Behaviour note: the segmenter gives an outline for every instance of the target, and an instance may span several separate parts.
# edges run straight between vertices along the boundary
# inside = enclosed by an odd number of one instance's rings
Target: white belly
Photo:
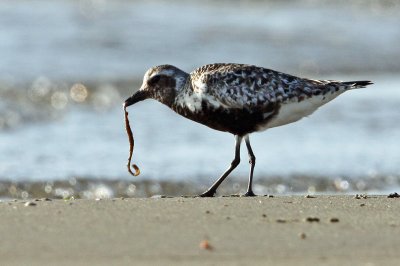
[[[288,102],[286,103],[282,103],[279,112],[277,116],[276,116],[265,124],[259,127],[258,131],[262,131],[271,128],[295,122],[305,117],[310,115],[321,106],[325,104],[333,99],[338,96],[341,92],[336,93],[332,94],[329,93],[323,96],[321,95],[312,97],[304,100],[298,103],[297,100]]]

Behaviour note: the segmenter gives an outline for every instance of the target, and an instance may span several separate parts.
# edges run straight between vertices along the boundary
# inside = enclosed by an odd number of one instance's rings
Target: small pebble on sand
[[[306,195],[305,198],[316,198],[316,196],[308,195]]]
[[[308,222],[318,222],[321,220],[317,217],[307,217],[306,220]]]
[[[366,199],[369,197],[365,194],[357,194],[353,197],[356,199]]]
[[[399,195],[396,191],[395,193],[392,193],[388,195],[388,198],[400,198],[400,193]]]
[[[201,240],[199,247],[200,245],[200,248],[207,250],[211,250],[213,249],[208,240],[203,240],[202,242]]]

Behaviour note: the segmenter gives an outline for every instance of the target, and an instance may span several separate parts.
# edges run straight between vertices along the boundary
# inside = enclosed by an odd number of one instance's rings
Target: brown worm
[[[126,107],[124,104],[125,120],[125,125],[128,136],[130,147],[129,151],[130,151],[127,165],[128,171],[128,172],[134,176],[138,176],[140,174],[140,170],[138,166],[135,164],[131,164],[131,162],[134,146],[134,140],[128,117],[128,113],[126,109]],[[132,172],[131,165],[133,167],[135,171],[135,173]]]

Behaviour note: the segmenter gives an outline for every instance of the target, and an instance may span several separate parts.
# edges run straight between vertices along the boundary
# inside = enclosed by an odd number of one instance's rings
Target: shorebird
[[[369,81],[351,81],[345,82],[333,80],[317,80],[302,78],[261,67],[251,65],[218,63],[205,65],[195,70],[189,74],[171,65],[161,65],[150,68],[145,74],[141,88],[124,102],[125,107],[149,98],[154,99],[164,104],[180,115],[216,130],[232,133],[235,137],[235,153],[234,158],[229,167],[217,180],[211,187],[199,196],[204,197],[213,197],[221,183],[240,164],[240,147],[244,138],[249,156],[250,169],[248,186],[245,196],[255,196],[252,189],[253,175],[256,159],[251,146],[249,135],[252,133],[287,124],[297,121],[311,114],[317,109],[347,90],[364,87],[373,83]]]

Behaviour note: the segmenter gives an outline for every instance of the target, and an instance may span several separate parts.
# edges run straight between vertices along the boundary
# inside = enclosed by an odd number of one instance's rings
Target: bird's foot
[[[214,197],[214,196],[216,192],[215,190],[208,190],[203,193],[198,196],[200,197]]]
[[[243,196],[246,197],[253,197],[258,195],[254,194],[255,193],[251,190],[247,191]]]

